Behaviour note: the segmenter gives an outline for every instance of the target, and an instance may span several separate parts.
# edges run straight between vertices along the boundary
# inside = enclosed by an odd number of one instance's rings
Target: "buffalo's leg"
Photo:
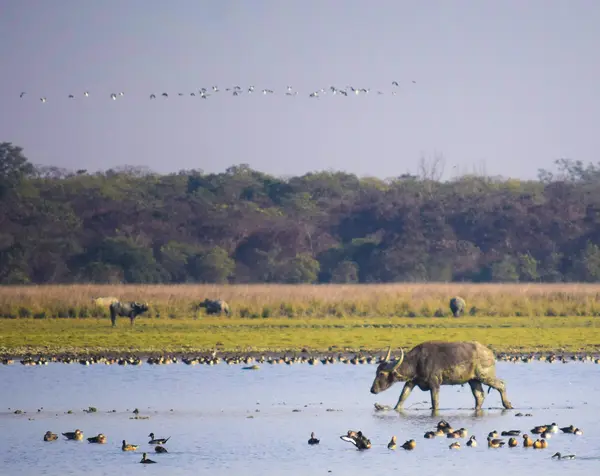
[[[499,392],[501,397],[502,403],[505,409],[512,409],[513,407],[511,403],[507,398],[505,385],[503,381],[499,379],[493,378],[487,378],[483,380],[482,379],[482,383],[490,387],[495,389]]]
[[[133,328],[134,324],[135,316],[130,316],[130,323]]]
[[[439,408],[439,393],[440,389],[439,386],[431,386],[430,391],[432,408],[431,406],[432,411],[436,412]]]
[[[403,388],[398,401],[395,407],[393,408],[396,410],[402,408],[404,402],[408,397],[413,389],[415,385],[415,383],[408,381],[410,382],[406,382]]]
[[[116,323],[116,314],[113,314],[111,311],[111,319],[112,327],[115,327]]]
[[[471,388],[473,395],[475,399],[475,409],[480,410],[482,406],[483,402],[485,398],[483,387],[480,381],[472,379],[468,382]]]

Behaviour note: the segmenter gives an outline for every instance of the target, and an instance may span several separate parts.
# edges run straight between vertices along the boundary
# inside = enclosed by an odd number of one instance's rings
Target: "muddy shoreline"
[[[138,360],[144,363],[180,363],[184,360],[197,359],[199,364],[238,363],[272,363],[300,363],[321,364],[323,359],[328,359],[329,364],[338,362],[355,364],[376,363],[385,355],[387,349],[335,349],[323,351],[306,349],[270,350],[263,351],[253,350],[244,351],[236,350],[221,350],[217,349],[215,354],[213,349],[183,350],[171,352],[120,350],[98,350],[76,349],[54,352],[43,351],[39,349],[19,349],[12,351],[0,350],[0,363],[4,364],[22,361],[36,361],[72,363],[73,360],[94,363],[103,363],[107,360]],[[600,350],[592,352],[557,351],[518,351],[494,352],[498,361],[518,362],[525,363],[533,361],[558,362],[583,362],[600,363]],[[160,362],[164,358],[169,362]]]

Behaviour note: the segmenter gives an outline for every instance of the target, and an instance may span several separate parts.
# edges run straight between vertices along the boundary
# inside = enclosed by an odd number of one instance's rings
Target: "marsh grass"
[[[144,316],[151,318],[178,318],[203,317],[203,312],[196,309],[197,304],[206,297],[224,299],[230,304],[233,318],[266,319],[279,317],[296,318],[357,317],[450,317],[449,299],[458,294],[467,302],[467,314],[474,316],[514,316],[518,317],[543,316],[600,316],[600,286],[588,284],[439,284],[308,285],[258,285],[100,285],[12,286],[0,287],[0,316],[11,318],[69,318],[108,317],[108,309],[92,305],[92,297],[111,296],[128,301],[148,301],[151,310]]]
[[[249,285],[225,286],[203,285],[102,286],[96,285],[0,287],[0,316],[5,317],[0,334],[0,354],[77,352],[191,352],[212,349],[219,342],[226,351],[276,351],[306,348],[322,351],[344,349],[349,350],[409,347],[429,339],[456,340],[478,340],[498,351],[595,351],[600,349],[600,306],[598,300],[600,286],[583,284],[525,285],[424,284],[395,284],[391,285]],[[111,329],[107,307],[93,306],[92,297],[115,296],[122,300],[148,301],[151,310],[137,319],[133,330],[127,318],[118,318],[116,328]],[[206,297],[224,299],[231,305],[231,317],[208,317],[195,306]],[[467,314],[457,319],[450,316],[449,299],[456,294],[467,301]]]

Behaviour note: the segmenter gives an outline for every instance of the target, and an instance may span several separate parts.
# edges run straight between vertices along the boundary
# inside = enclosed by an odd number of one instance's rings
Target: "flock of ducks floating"
[[[552,435],[560,431],[566,434],[581,435],[582,431],[572,425],[560,428],[554,421],[553,424],[537,426],[531,429],[531,433],[539,435],[538,439],[534,440],[527,434],[522,434],[522,448],[542,449],[548,448],[548,440]],[[503,448],[507,442],[499,436],[508,437],[508,448],[514,448],[520,446],[518,438],[521,434],[521,430],[513,430],[503,431],[499,434],[495,429],[487,435],[487,448]],[[424,439],[432,439],[438,437],[444,437],[450,439],[465,439],[468,435],[468,430],[464,428],[455,430],[447,421],[441,420],[434,431],[427,431],[424,435]],[[342,440],[351,443],[359,450],[371,449],[371,441],[360,431],[349,430],[345,435],[339,436]],[[416,447],[415,439],[409,439],[399,447],[412,452]],[[568,460],[575,459],[576,455],[572,454],[565,455],[557,451],[551,458]],[[394,434],[387,445],[388,449],[393,450],[397,449],[397,438]],[[477,438],[473,435],[466,442],[467,447],[474,448],[478,446]],[[459,450],[462,446],[458,440],[449,445],[449,450]],[[319,444],[320,440],[315,438],[314,431],[308,441],[309,445]]]
[[[168,453],[167,449],[164,446],[170,438],[155,438],[154,433],[151,433],[147,436],[150,438],[149,445],[155,445],[155,453]],[[75,431],[62,433],[66,440],[83,441],[84,435],[80,429],[76,429]],[[102,444],[106,444],[107,440],[106,436],[101,433],[96,436],[86,438],[89,443]],[[122,451],[136,451],[139,447],[139,445],[129,444],[126,440],[122,440],[122,444],[121,447]],[[48,430],[44,435],[43,439],[46,443],[58,440],[58,435]],[[144,452],[140,463],[145,464],[152,464],[157,462],[148,458],[146,452]]]
[[[197,90],[188,93],[180,92],[175,94],[181,97],[185,96],[196,97],[206,99],[221,92],[236,97],[244,94],[249,95],[255,94],[270,95],[277,94],[274,90],[266,88],[262,89],[256,89],[253,85],[246,87],[237,86],[221,88],[216,84],[210,88],[203,87]],[[356,88],[350,85],[343,87],[343,88],[332,86],[315,90],[307,94],[309,98],[319,98],[328,95],[338,95],[348,97],[348,96],[367,95],[371,93],[371,88]],[[288,85],[284,91],[280,92],[286,96],[296,96],[300,93],[292,87]],[[391,81],[392,90],[387,93],[394,96],[398,93],[400,86],[399,81]],[[73,100],[77,97],[87,98],[91,96],[89,91],[85,91],[79,95],[71,94],[66,95],[67,99]],[[107,96],[112,100],[116,100],[125,96],[125,91],[114,92]],[[158,93],[158,97],[169,98],[169,92]],[[383,95],[387,92],[380,90],[374,90],[373,93],[377,95]],[[152,100],[157,98],[157,93],[152,93],[147,97]],[[19,96],[22,99],[27,96],[27,91],[22,91]],[[43,103],[47,103],[47,97],[43,96],[38,99]],[[410,84],[416,84],[416,80],[412,80]],[[171,96],[176,95],[171,92]]]
[[[184,356],[169,355],[151,356],[146,359],[146,363],[150,365],[165,365],[181,363],[188,365],[216,365],[223,363],[228,365],[249,364],[283,364],[290,365],[294,364],[325,365],[337,363],[356,365],[379,363],[379,359],[371,354],[358,353],[351,356],[341,354],[324,356],[306,355],[246,355],[229,353],[222,357],[218,356],[216,350],[208,353]],[[120,357],[102,356],[91,356],[81,357],[66,355],[60,356],[26,356],[19,360],[21,364],[27,366],[48,365],[48,363],[62,363],[69,364],[78,363],[85,366],[96,364],[113,365],[128,365],[139,366],[144,363],[140,357],[133,355]],[[588,354],[567,356],[553,353],[536,355],[532,354],[521,355],[517,354],[500,353],[496,356],[498,361],[517,363],[529,363],[536,360],[541,362],[552,363],[586,362],[600,364],[600,358]],[[0,359],[1,364],[8,365],[14,364],[15,360],[8,357]],[[243,368],[258,369],[257,365]]]

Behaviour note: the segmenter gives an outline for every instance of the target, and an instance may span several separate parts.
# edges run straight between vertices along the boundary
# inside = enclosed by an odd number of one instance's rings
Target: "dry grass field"
[[[336,345],[338,349],[381,349],[388,345],[408,347],[428,339],[461,340],[477,340],[499,351],[530,351],[553,350],[594,352],[600,349],[600,286],[584,284],[555,284],[539,285],[517,284],[388,284],[384,285],[148,285],[103,286],[99,285],[38,286],[0,287],[0,317],[4,318],[0,335],[0,353],[14,355],[39,352],[190,352],[211,349],[220,342],[225,350],[297,350],[304,347],[324,351]],[[107,308],[93,305],[92,297],[113,296],[125,301],[147,301],[151,310],[136,320],[135,328],[131,329],[127,318],[119,318],[115,329],[111,329]],[[224,299],[231,305],[231,316],[208,317],[196,305],[206,297]],[[456,294],[467,301],[466,314],[458,319],[451,316],[448,300]]]

